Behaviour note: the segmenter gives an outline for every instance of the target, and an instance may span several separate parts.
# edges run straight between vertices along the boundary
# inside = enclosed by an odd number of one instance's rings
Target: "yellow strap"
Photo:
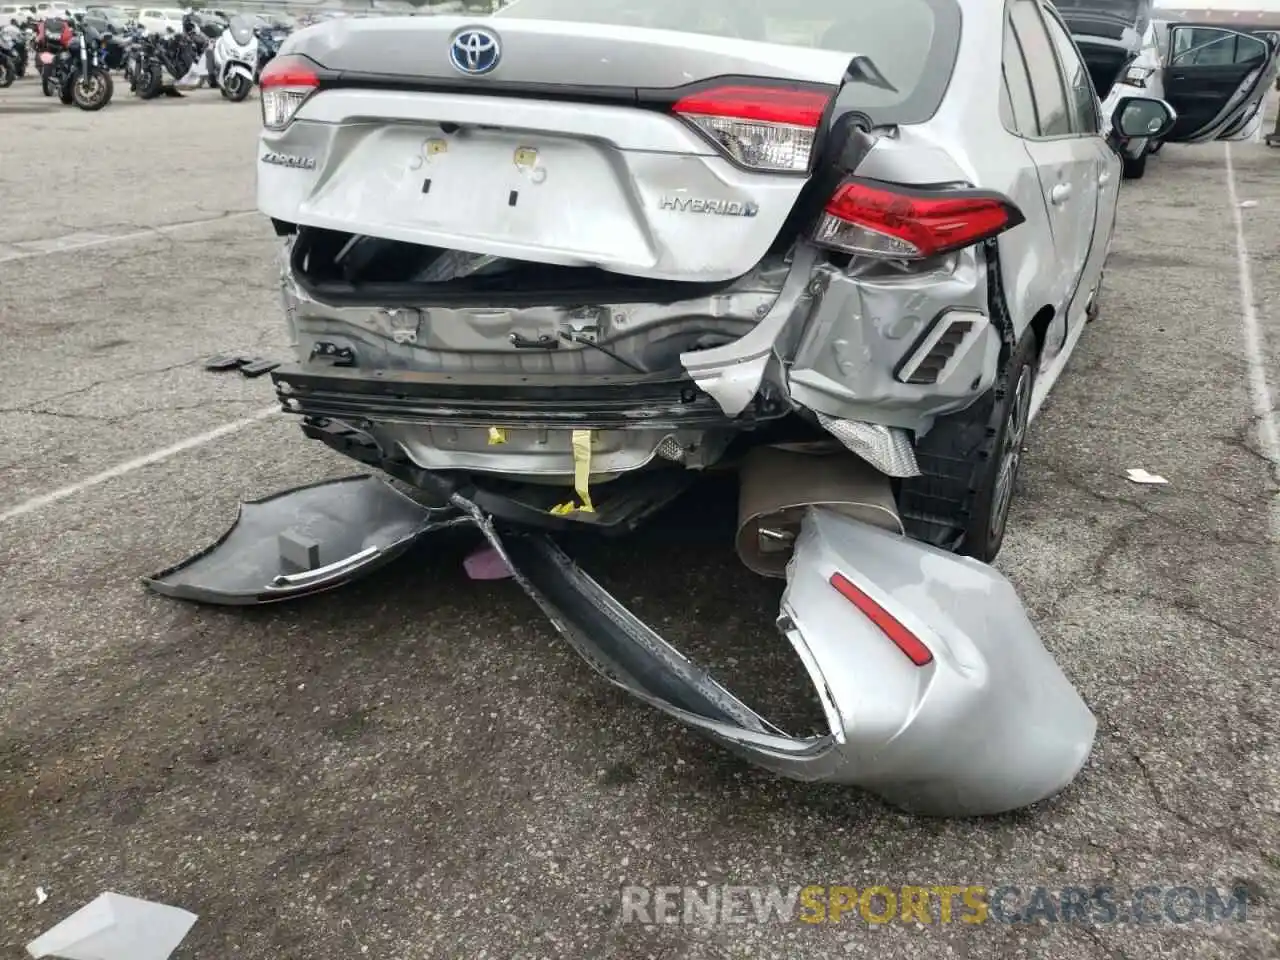
[[[488,427],[488,445],[497,445],[506,443],[507,438],[505,429],[494,426]]]
[[[592,430],[573,430],[572,435],[572,445],[574,464],[574,488],[581,502],[581,509],[586,512],[594,512],[589,491],[589,481],[591,472],[592,440]]]

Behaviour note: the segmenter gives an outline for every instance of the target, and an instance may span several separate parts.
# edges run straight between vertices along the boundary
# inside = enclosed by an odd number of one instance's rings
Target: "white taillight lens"
[[[917,260],[959,250],[990,238],[1025,221],[1023,214],[1006,197],[988,191],[923,189],[850,178],[840,185],[826,206],[813,234],[816,242],[847,253],[884,259]]]
[[[309,59],[299,56],[286,56],[273,59],[265,69],[260,77],[261,95],[261,105],[264,128],[278,132],[288,126],[301,106],[319,88],[319,77],[314,64]]]
[[[740,166],[763,172],[806,173],[810,168],[816,134],[831,97],[830,89],[802,89],[764,85],[735,85],[714,87],[683,97],[674,104],[673,111],[696,128]]]
[[[1125,75],[1124,82],[1129,85],[1140,87],[1145,87],[1148,80],[1154,72],[1153,69],[1142,67],[1134,66],[1128,68]]]

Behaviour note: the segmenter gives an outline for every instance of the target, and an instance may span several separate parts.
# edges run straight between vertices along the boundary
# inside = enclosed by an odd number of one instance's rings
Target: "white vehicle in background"
[[[231,17],[227,27],[210,47],[206,55],[209,86],[218,88],[224,97],[234,102],[243,101],[248,95],[255,81],[259,52],[258,39],[253,28],[253,22],[239,15]]]
[[[1178,115],[1173,127],[1160,138],[1134,138],[1123,143],[1124,176],[1132,180],[1143,177],[1148,155],[1158,151],[1163,142],[1186,143],[1249,139],[1260,127],[1267,93],[1276,75],[1280,38],[1275,31],[1232,30],[1213,24],[1152,20],[1146,25],[1140,46],[1107,88],[1097,87],[1105,109],[1114,109],[1125,97],[1144,96],[1165,100]],[[1075,36],[1088,63],[1092,44]]]
[[[141,8],[138,13],[137,22],[148,34],[155,33],[163,35],[171,31],[178,34],[182,29],[184,11],[176,8]]]

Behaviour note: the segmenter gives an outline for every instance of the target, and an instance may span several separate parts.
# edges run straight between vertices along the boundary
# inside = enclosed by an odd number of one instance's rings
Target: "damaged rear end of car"
[[[1044,648],[1007,581],[986,564],[952,554],[965,532],[955,513],[972,484],[924,441],[941,421],[982,407],[1017,336],[1003,292],[1042,265],[1017,257],[1002,265],[1000,240],[1025,220],[1015,192],[975,187],[972,158],[944,146],[946,128],[967,122],[961,109],[937,117],[961,46],[961,7],[953,0],[909,0],[892,17],[829,0],[688,5],[521,0],[483,22],[449,17],[333,21],[293,35],[263,75],[258,201],[280,235],[282,299],[297,357],[271,374],[284,409],[301,417],[305,434],[435,496],[456,521],[479,528],[574,647],[611,681],[768,768],[796,778],[859,784],[913,811],[957,815],[999,812],[1046,798],[1070,782],[1089,754],[1095,720]],[[756,571],[788,580],[777,628],[805,665],[828,715],[829,734],[794,738],[761,717],[608,596],[541,528],[632,529],[713,467],[740,470],[744,495],[737,553]],[[380,552],[366,546],[359,562],[314,554],[315,569],[346,577]]]

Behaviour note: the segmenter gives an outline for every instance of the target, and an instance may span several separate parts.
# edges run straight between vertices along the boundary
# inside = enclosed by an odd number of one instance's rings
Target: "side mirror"
[[[1112,129],[1125,139],[1140,138],[1150,138],[1157,139],[1168,133],[1177,119],[1177,114],[1169,104],[1160,99],[1144,97],[1125,97],[1118,102],[1112,116]]]

